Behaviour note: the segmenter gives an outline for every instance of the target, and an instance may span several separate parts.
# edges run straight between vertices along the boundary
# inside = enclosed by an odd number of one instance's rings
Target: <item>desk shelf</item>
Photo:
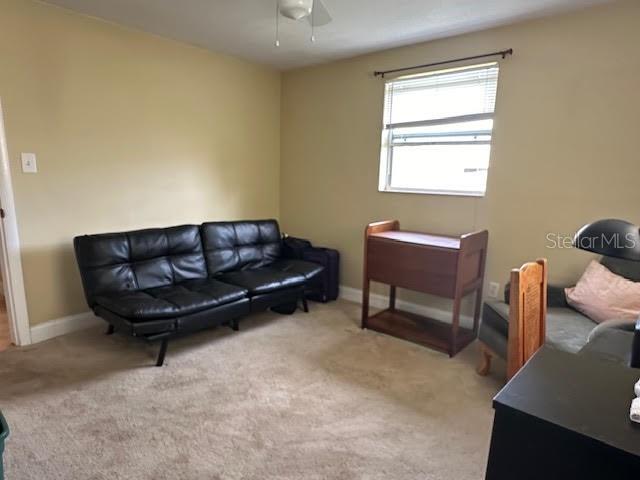
[[[389,335],[449,354],[452,340],[452,325],[447,323],[423,316],[399,310],[386,309],[369,317],[367,321],[367,328],[382,333]],[[472,342],[476,336],[473,330],[460,327],[456,338],[455,351],[459,352]]]

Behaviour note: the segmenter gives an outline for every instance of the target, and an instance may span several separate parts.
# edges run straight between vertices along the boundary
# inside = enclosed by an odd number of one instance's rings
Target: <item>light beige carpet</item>
[[[480,378],[474,371],[477,350],[473,345],[453,359],[428,349],[358,328],[359,306],[340,301],[329,305],[311,304],[312,313],[283,316],[267,313],[245,320],[237,334],[225,327],[173,341],[164,368],[151,367],[157,349],[121,335],[107,337],[98,329],[90,329],[20,350],[11,350],[0,354],[0,407],[13,428],[5,452],[6,480],[193,479],[398,479],[476,480],[483,479],[493,414],[490,401],[501,385],[498,377]]]

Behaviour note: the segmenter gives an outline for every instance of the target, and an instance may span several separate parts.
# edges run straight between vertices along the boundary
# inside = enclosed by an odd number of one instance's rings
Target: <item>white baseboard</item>
[[[452,312],[445,310],[402,300],[398,299],[396,302],[397,309],[432,318],[447,323],[451,323],[452,319]],[[362,303],[362,290],[346,286],[340,285],[340,298],[360,304]],[[370,298],[369,303],[371,307],[381,309],[388,308],[389,297],[387,296],[374,293],[370,293]],[[473,324],[473,318],[468,315],[460,315],[460,325],[470,328]]]
[[[31,343],[37,343],[59,336],[69,333],[99,325],[104,324],[104,322],[94,315],[93,312],[85,312],[48,321],[44,323],[31,327]]]

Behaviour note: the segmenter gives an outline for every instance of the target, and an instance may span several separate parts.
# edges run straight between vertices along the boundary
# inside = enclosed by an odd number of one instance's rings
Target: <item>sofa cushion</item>
[[[576,353],[586,344],[589,334],[596,324],[585,316],[569,308],[548,308],[546,320],[546,344],[561,350]],[[506,359],[507,351],[507,344],[509,309],[509,305],[503,302],[491,301],[484,304],[482,316],[482,322],[479,332],[479,338],[500,356]]]
[[[90,306],[95,305],[95,296],[150,289],[174,284],[194,279],[206,278],[207,274],[200,236],[199,227],[191,225],[161,228],[118,233],[78,236],[73,241],[87,299]]]
[[[623,277],[634,282],[640,282],[640,262],[612,257],[603,256],[600,261],[602,265],[615,274]]]
[[[247,296],[247,289],[210,279],[197,279],[178,284],[143,290],[96,296],[96,303],[108,310],[122,317],[135,321],[177,317],[201,311],[239,300]]]
[[[282,272],[285,272],[299,274],[303,275],[307,281],[311,279],[323,271],[324,267],[321,265],[307,261],[291,259],[282,259],[274,262],[269,267]]]
[[[282,289],[298,287],[304,284],[306,280],[304,275],[298,273],[281,271],[270,267],[254,268],[254,269],[223,273],[216,276],[218,280],[245,288],[251,296],[263,294]]]
[[[558,349],[573,353],[577,353],[587,342],[589,334],[596,324],[588,318],[570,308],[549,308],[547,311],[546,334],[546,343]]]
[[[281,251],[281,237],[278,224],[275,220],[262,220],[260,221],[221,222],[204,223],[201,228],[203,243],[209,276],[222,272],[242,270],[267,266],[279,258]]]

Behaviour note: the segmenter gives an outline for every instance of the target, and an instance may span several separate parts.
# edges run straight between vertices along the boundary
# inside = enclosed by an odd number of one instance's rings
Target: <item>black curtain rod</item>
[[[513,55],[513,49],[507,49],[507,50],[461,58],[414,66],[382,71],[375,71],[373,76],[382,76],[383,78],[387,74],[419,69],[442,65],[453,63],[484,58],[498,56],[500,56],[504,59],[508,55]]]

